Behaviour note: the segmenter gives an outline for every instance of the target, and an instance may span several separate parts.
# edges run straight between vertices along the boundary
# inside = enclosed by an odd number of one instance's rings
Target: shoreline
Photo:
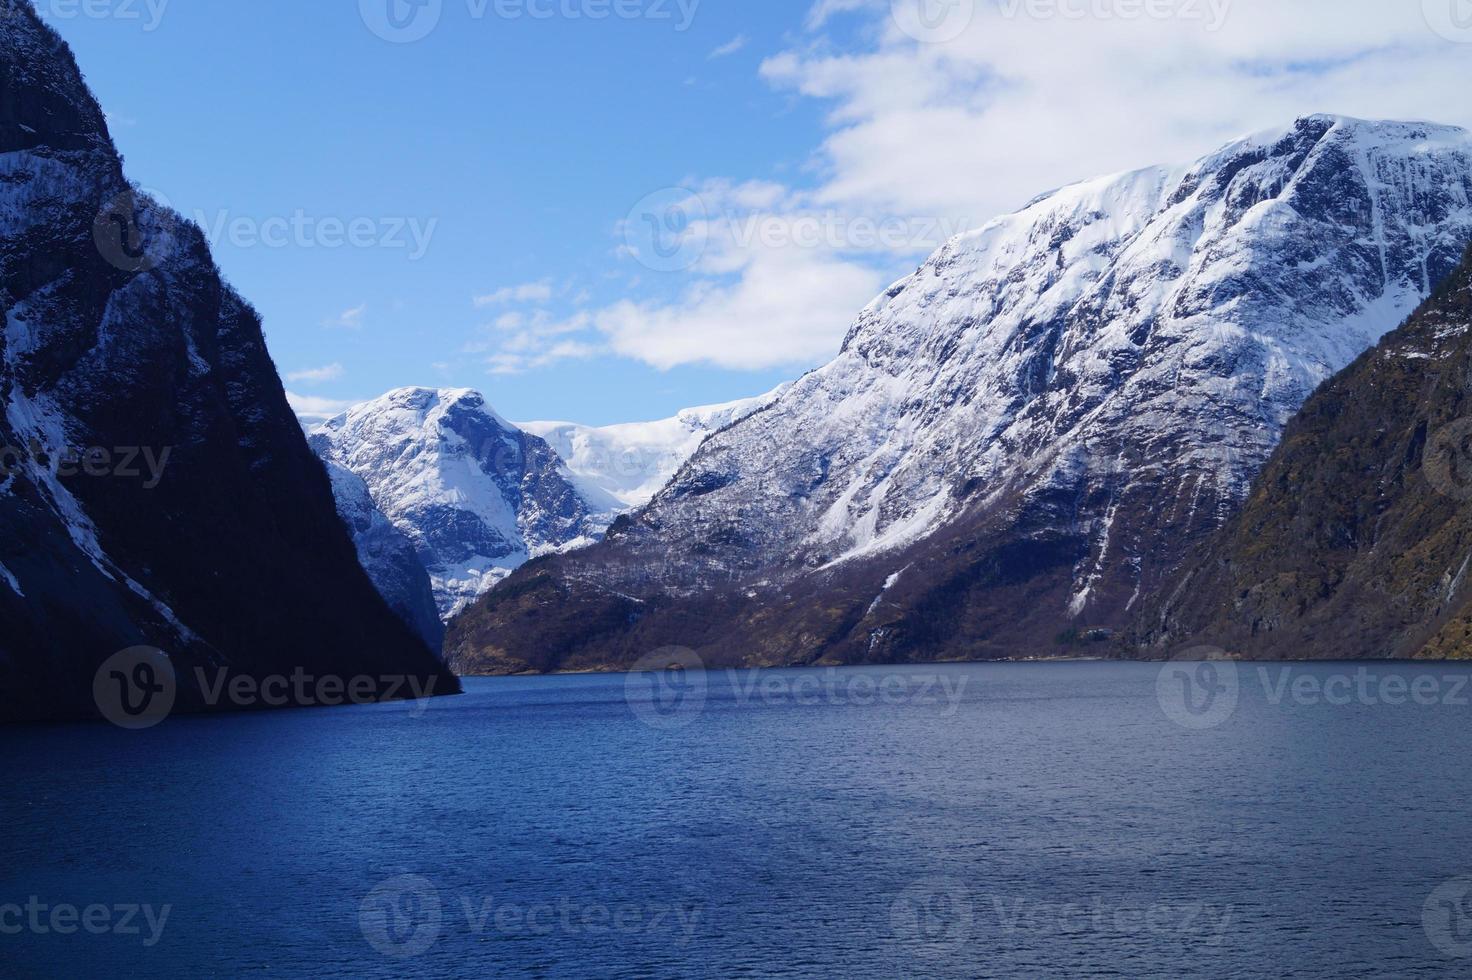
[[[920,669],[940,666],[1099,663],[1146,664],[1164,664],[1174,662],[1198,662],[1190,660],[1174,661],[1170,658],[1083,656],[1060,655],[972,660],[946,660],[876,664],[805,664],[749,666],[715,666],[704,669],[708,671],[732,671],[826,670],[870,668],[900,669]],[[1472,658],[1456,659],[1427,659],[1376,657],[1372,658],[1296,659],[1291,658],[1271,659],[1240,656],[1225,656],[1206,661],[1239,664],[1286,665],[1460,665],[1472,668]],[[626,675],[638,672],[627,669],[615,668],[601,669],[592,668],[579,670],[535,671],[455,674],[460,679],[481,679]]]

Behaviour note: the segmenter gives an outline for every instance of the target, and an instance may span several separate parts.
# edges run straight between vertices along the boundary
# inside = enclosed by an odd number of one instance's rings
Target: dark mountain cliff
[[[441,694],[459,689],[433,653],[389,611],[358,564],[352,542],[336,515],[329,480],[288,407],[254,310],[223,282],[200,231],[128,187],[102,115],[64,42],[21,0],[0,0],[0,307],[6,320],[0,342],[0,445],[7,447],[0,479],[0,720],[90,715],[94,672],[112,653],[144,643],[167,651],[179,675],[181,709],[203,708],[192,668],[206,666],[257,677],[302,671],[316,676],[415,676]]]

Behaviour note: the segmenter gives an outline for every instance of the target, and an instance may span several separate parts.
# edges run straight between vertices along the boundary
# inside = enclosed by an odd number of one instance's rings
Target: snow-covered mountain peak
[[[441,389],[411,386],[392,390],[377,398],[354,406],[339,416],[324,423],[324,428],[351,426],[371,417],[374,425],[381,428],[389,426],[405,429],[437,428],[453,431],[457,415],[471,413],[483,415],[496,426],[507,430],[515,428],[490,407],[481,392],[466,388],[449,388]]]
[[[837,358],[799,380],[765,409],[713,435],[651,504],[597,548],[558,561],[560,590],[667,601],[672,628],[733,601],[782,606],[791,619],[768,613],[763,629],[835,630],[871,657],[898,643],[948,644],[937,631],[942,609],[969,617],[965,635],[1052,637],[1069,625],[1111,627],[1178,567],[1182,556],[1236,508],[1292,415],[1313,390],[1403,320],[1459,262],[1472,233],[1472,136],[1449,127],[1316,116],[1242,139],[1184,165],[1150,167],[1064,186],[949,242],[860,313]],[[892,621],[897,604],[930,611],[903,625]],[[686,643],[641,623],[640,638]],[[698,616],[680,604],[718,595]],[[893,591],[881,585],[903,570]]]
[[[668,419],[595,427],[566,422],[545,421],[520,423],[521,428],[546,440],[566,463],[570,475],[595,508],[617,513],[642,506],[652,498],[711,434],[771,404],[790,386],[784,385],[763,395],[720,404],[687,409]]]
[[[442,616],[446,618],[534,555],[594,541],[605,528],[563,473],[560,460],[544,441],[513,426],[488,406],[482,394],[468,389],[401,388],[357,406],[322,425],[311,434],[313,446],[323,458],[358,475],[367,485],[373,501],[389,520],[412,541],[431,578]]]
[[[476,390],[404,387],[354,407],[311,431],[311,444],[328,463],[360,478],[385,519],[411,542],[430,575],[441,615],[447,619],[531,557],[593,543],[619,515],[648,501],[710,434],[771,402],[783,389],[756,398],[688,410],[663,421],[593,428],[572,423],[529,423],[519,426],[505,420]],[[376,524],[362,513],[364,500],[341,478],[339,501],[371,576],[395,607],[410,608],[418,599],[404,595],[405,563]]]

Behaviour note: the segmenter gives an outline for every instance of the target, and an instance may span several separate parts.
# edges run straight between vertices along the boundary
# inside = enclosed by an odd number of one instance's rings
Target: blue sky
[[[38,0],[39,10],[68,38],[110,118],[131,177],[207,228],[225,274],[263,313],[271,349],[291,391],[328,408],[407,384],[477,387],[510,419],[559,418],[598,424],[667,416],[682,407],[756,394],[825,361],[864,302],[947,237],[1073,178],[1205,153],[1229,137],[1319,110],[1467,123],[1470,109],[1444,107],[1451,92],[1466,91],[1472,50],[1458,20],[1440,21],[1435,4],[1348,0],[1165,0],[1171,16],[1128,17],[1128,0],[1077,0],[1082,16],[1025,0],[951,0],[965,21],[920,30],[905,6],[929,0],[609,0],[442,0],[427,36],[401,43],[384,38],[388,0],[88,0]],[[331,247],[352,226],[359,241]]]

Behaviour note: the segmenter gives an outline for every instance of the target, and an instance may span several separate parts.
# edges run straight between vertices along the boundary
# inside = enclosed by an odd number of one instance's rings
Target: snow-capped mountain
[[[6,448],[0,496],[0,721],[96,714],[93,682],[112,655],[146,643],[165,651],[176,676],[178,710],[215,708],[197,681],[196,668],[256,679],[302,671],[315,677],[425,678],[447,694],[458,685],[421,641],[393,616],[365,575],[335,514],[330,484],[288,407],[253,309],[221,279],[201,231],[128,186],[104,119],[66,45],[26,1],[0,0],[0,307],[5,315],[0,351],[0,445]]]
[[[605,528],[561,470],[561,461],[544,441],[517,428],[494,412],[478,392],[462,389],[403,388],[357,406],[312,431],[312,446],[324,460],[349,470],[365,482],[379,510],[412,541],[429,574],[442,618],[447,619],[532,556],[596,541]]]
[[[312,430],[310,443],[331,468],[340,468],[361,480],[370,498],[365,501],[348,482],[338,481],[339,505],[371,577],[396,609],[419,610],[419,590],[400,552],[382,536],[382,528],[365,507],[379,512],[412,546],[427,570],[441,618],[448,619],[531,557],[595,543],[618,515],[649,500],[710,433],[770,403],[777,393],[722,405],[687,410],[668,420],[596,428],[567,423],[509,423],[488,406],[482,394],[466,389],[404,388],[362,404]]]
[[[711,437],[651,504],[593,549],[533,564],[460,618],[447,641],[452,664],[469,671],[619,664],[668,643],[693,647],[712,658],[762,663],[1027,655],[1054,650],[1056,642],[1120,626],[1141,597],[1166,583],[1199,540],[1236,510],[1287,421],[1315,387],[1403,320],[1457,263],[1472,232],[1472,138],[1463,130],[1315,115],[1282,130],[1244,138],[1195,163],[1100,178],[1064,188],[952,241],[862,312],[835,360],[798,381],[769,407]]]
[[[565,463],[568,472],[591,507],[615,515],[645,505],[662,488],[705,439],[713,433],[771,404],[786,389],[787,385],[757,397],[722,404],[687,409],[666,420],[593,427],[564,422],[517,422],[520,428],[547,441]]]

